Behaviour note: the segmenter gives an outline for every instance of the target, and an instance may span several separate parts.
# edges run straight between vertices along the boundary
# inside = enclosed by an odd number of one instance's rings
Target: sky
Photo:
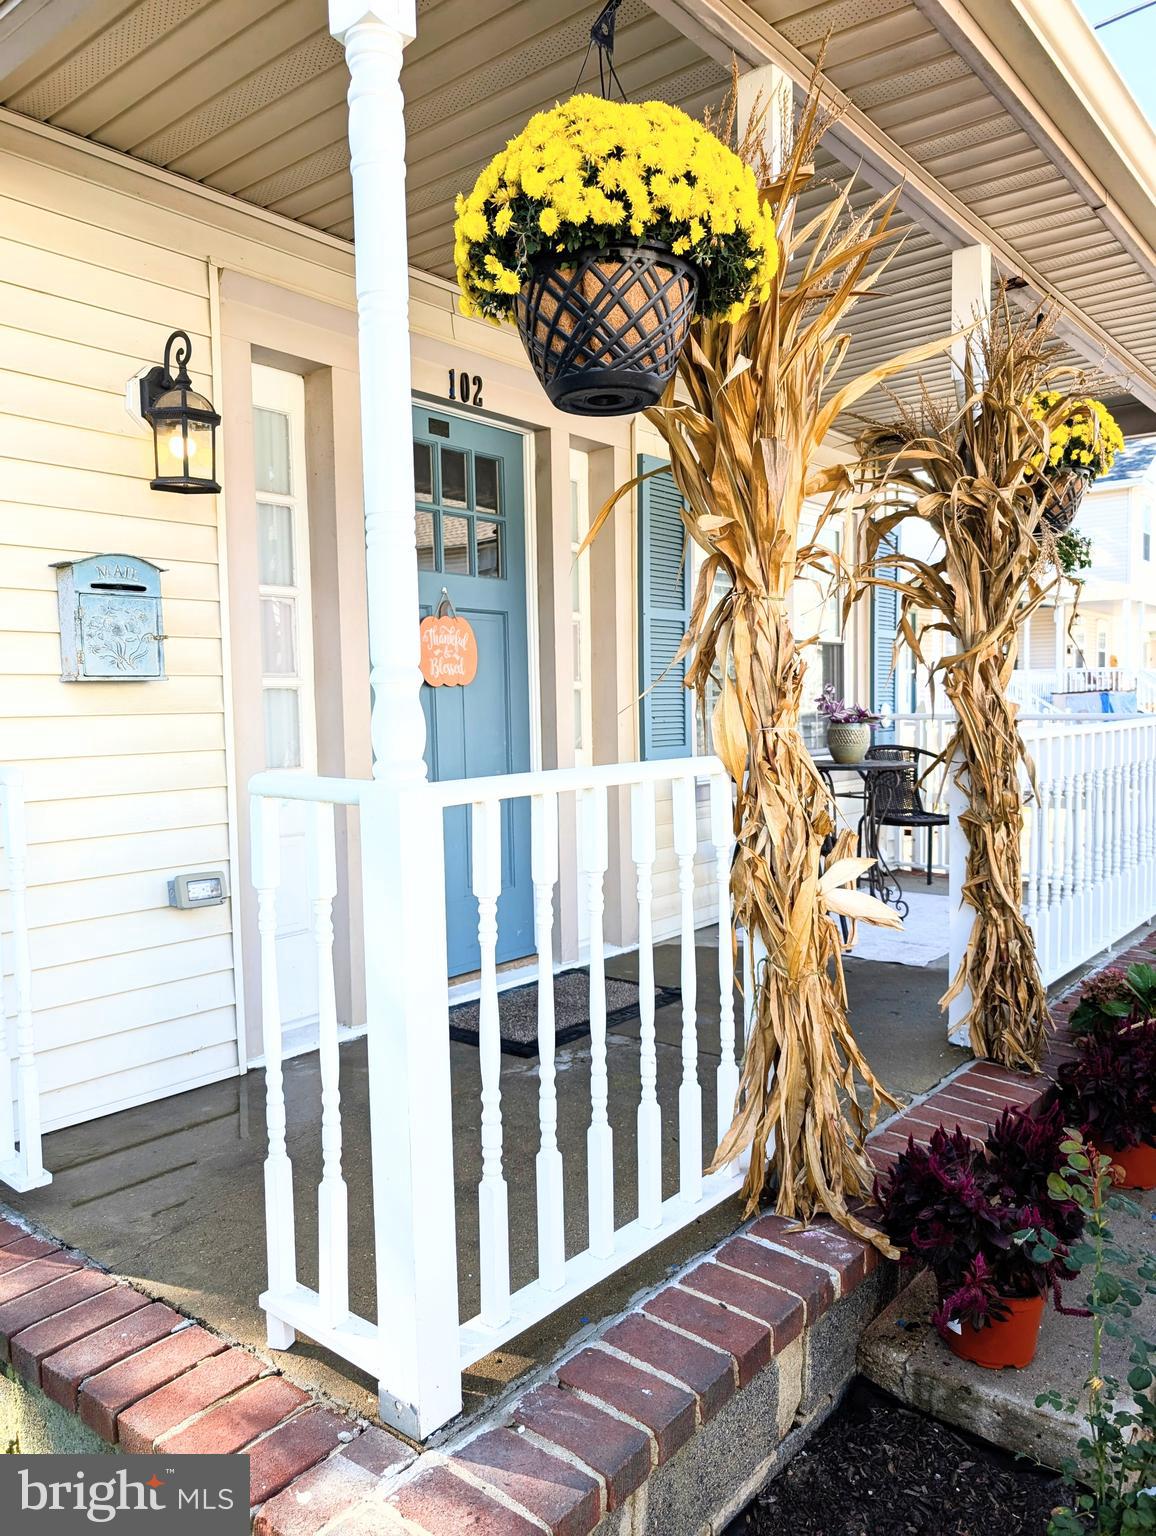
[[[1144,4],[1144,0],[1078,0],[1079,6],[1090,25],[1097,28],[1096,35],[1152,124],[1156,124],[1156,4]]]

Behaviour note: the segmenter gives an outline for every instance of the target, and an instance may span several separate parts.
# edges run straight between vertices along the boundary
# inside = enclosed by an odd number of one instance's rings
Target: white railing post
[[[968,845],[966,835],[960,823],[960,817],[968,808],[967,790],[956,781],[958,763],[954,760],[948,764],[948,812],[951,818],[948,834],[949,914],[949,979],[953,979],[966,953],[975,917],[975,911],[965,904],[962,896],[966,875]],[[970,987],[966,985],[948,1006],[948,1037],[953,1043],[965,1046],[969,1045],[969,1034],[962,1023],[971,1005]]]
[[[342,1128],[339,1081],[340,1065],[333,957],[333,903],[337,894],[337,880],[334,809],[328,802],[308,806],[307,839],[308,878],[318,978],[318,1030],[321,1110],[322,1175],[318,1190],[318,1288],[323,1315],[331,1326],[339,1324],[349,1312],[348,1247],[348,1195],[342,1172]]]
[[[379,1354],[380,1411],[384,1420],[414,1438],[422,1438],[461,1411],[461,1395],[447,976],[443,819],[441,809],[424,786],[401,788],[374,782],[361,795],[363,893],[366,946],[366,1007]]]
[[[0,1140],[0,1179],[15,1190],[26,1191],[51,1183],[51,1176],[43,1166],[40,1101],[31,998],[31,975],[26,905],[26,828],[22,773],[17,769],[0,769],[0,855],[7,870],[12,965],[16,1026],[16,1113],[14,1123],[11,1073],[3,995],[3,965],[0,969],[0,1089],[3,1101]]]
[[[295,1330],[276,1313],[276,1298],[290,1295],[296,1288],[295,1219],[292,1168],[286,1141],[286,1117],[282,1065],[282,1018],[280,1009],[277,945],[277,891],[280,880],[280,801],[256,795],[251,800],[252,879],[257,894],[262,1010],[262,1039],[265,1062],[267,1143],[264,1176],[268,1292],[272,1305],[267,1310],[267,1337],[270,1348],[287,1350],[295,1340]]]
[[[564,1172],[557,1136],[557,1107],[553,950],[553,890],[558,877],[558,803],[555,794],[534,795],[531,804],[531,875],[534,892],[536,945],[538,965],[538,1020],[540,1145],[536,1160],[539,1273],[539,1282],[548,1292],[562,1288],[565,1274]]]
[[[636,868],[639,932],[640,1098],[637,1112],[638,1184],[639,1221],[650,1230],[661,1224],[662,1186],[661,1110],[657,1097],[657,1065],[655,1019],[656,1004],[653,945],[653,866],[657,854],[654,783],[648,781],[634,785],[631,792],[632,857]]]
[[[582,791],[579,800],[579,869],[585,880],[589,939],[589,1004],[591,1055],[591,1117],[588,1133],[588,1203],[590,1252],[597,1258],[611,1257],[614,1247],[614,1176],[612,1131],[608,1119],[605,964],[603,935],[604,879],[608,864],[607,791],[602,785]]]
[[[497,908],[501,890],[501,801],[476,801],[472,808],[472,891],[478,902],[479,982],[479,1060],[481,1079],[481,1134],[482,1172],[479,1188],[479,1264],[482,1324],[498,1329],[509,1317],[510,1305],[508,1194],[503,1168],[503,1135],[501,1105],[501,1046],[496,964],[498,933]]]
[[[697,979],[694,911],[694,864],[698,841],[697,826],[696,785],[692,777],[675,778],[672,785],[673,841],[679,869],[680,921],[681,1050],[682,1076],[679,1091],[679,1148],[680,1192],[684,1202],[697,1203],[702,1197],[702,1094],[697,1073]]]
[[[733,797],[730,778],[716,773],[710,780],[711,841],[714,848],[716,863],[720,1028],[720,1061],[716,1075],[716,1134],[719,1141],[730,1125],[735,1109],[740,1075],[735,1053],[734,964],[731,911],[730,874],[735,841]]]

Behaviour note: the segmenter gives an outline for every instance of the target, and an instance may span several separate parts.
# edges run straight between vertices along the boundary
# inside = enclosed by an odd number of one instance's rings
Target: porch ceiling
[[[33,10],[21,60],[20,30],[1,42],[0,99],[9,107],[345,239],[354,236],[345,99],[348,81],[342,48],[328,33],[326,0],[94,0],[86,6],[58,0],[76,19],[43,39],[32,32],[38,0],[20,0]],[[568,0],[418,0],[418,36],[406,53],[403,73],[407,134],[407,181],[411,261],[424,270],[451,276],[452,199],[535,110],[571,93],[601,4]],[[630,95],[668,99],[696,112],[723,87],[728,72],[639,0],[625,0],[619,18],[615,62]],[[592,59],[583,78],[597,83]]]
[[[828,36],[825,70],[852,109],[831,139],[823,170],[834,179],[862,162],[863,196],[903,180],[904,244],[874,296],[856,312],[852,366],[865,367],[940,333],[950,313],[950,249],[975,238],[989,239],[1001,270],[1028,278],[1027,303],[1040,291],[1061,298],[1075,351],[1108,379],[1107,393],[1156,405],[1156,199],[1151,176],[1133,164],[1154,134],[1141,116],[1128,141],[1087,160],[1105,126],[1070,94],[1069,70],[1048,66],[1040,36],[1024,19],[1042,0],[624,0],[619,16],[616,65],[629,95],[673,100],[695,113],[722,93],[733,49],[746,65],[773,59],[800,79]],[[8,0],[0,0],[0,103],[346,240],[353,237],[342,48],[328,34],[326,0]],[[410,261],[421,270],[449,277],[453,197],[534,110],[570,93],[579,75],[598,0],[418,0],[418,35],[405,56]],[[1100,89],[1115,78],[1088,33]],[[1046,0],[1049,18],[1076,15],[1069,0]],[[1010,55],[1026,75],[1021,84],[1006,61]]]

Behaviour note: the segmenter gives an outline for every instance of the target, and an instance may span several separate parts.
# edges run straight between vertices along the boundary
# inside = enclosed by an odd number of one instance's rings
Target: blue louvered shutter
[[[892,588],[874,587],[872,591],[871,680],[871,706],[877,712],[883,710],[895,711],[897,707],[897,682],[893,666],[893,651],[898,630],[899,594]],[[877,565],[877,574],[896,580],[899,574],[896,566],[884,563]],[[892,533],[883,542],[881,548],[885,551],[898,551],[897,537]]]
[[[641,755],[644,760],[680,757],[693,752],[693,699],[685,685],[686,660],[672,664],[689,623],[691,600],[691,575],[684,527],[680,513],[682,501],[670,472],[664,472],[642,482],[639,488],[640,670],[640,723]],[[640,473],[664,466],[667,461],[646,455],[639,455]]]

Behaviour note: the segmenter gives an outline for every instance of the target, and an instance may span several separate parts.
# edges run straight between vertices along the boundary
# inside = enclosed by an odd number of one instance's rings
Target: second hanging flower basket
[[[1103,403],[1093,398],[1069,398],[1056,391],[1041,391],[1028,400],[1028,415],[1046,427],[1046,444],[1033,461],[1043,496],[1042,523],[1056,536],[1064,534],[1074,521],[1088,486],[1111,466],[1125,442],[1121,430]]]
[[[577,96],[549,111],[537,114],[480,175],[471,193],[456,202],[455,259],[463,312],[516,323],[534,371],[555,407],[577,414],[612,415],[638,411],[658,403],[673,374],[695,315],[736,317],[753,301],[766,297],[779,260],[771,210],[760,201],[753,170],[711,132],[668,103],[613,102],[590,96]]]

